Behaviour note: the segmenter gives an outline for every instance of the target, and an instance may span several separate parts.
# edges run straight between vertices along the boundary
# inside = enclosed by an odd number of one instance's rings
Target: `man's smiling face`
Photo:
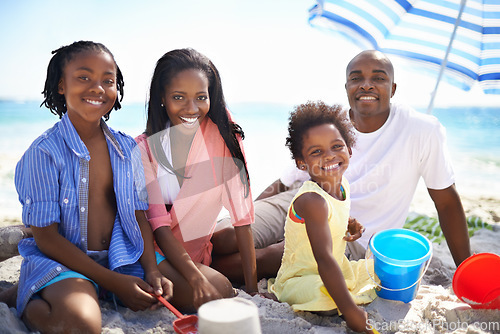
[[[394,81],[394,71],[389,59],[379,52],[368,52],[362,53],[356,57],[349,63],[346,73],[346,82],[345,86],[350,106],[353,113],[358,114],[364,117],[377,116],[381,114],[389,113],[390,107],[390,98],[394,95],[396,88]]]

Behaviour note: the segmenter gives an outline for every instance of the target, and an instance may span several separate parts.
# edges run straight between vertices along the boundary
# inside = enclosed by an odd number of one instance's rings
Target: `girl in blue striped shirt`
[[[110,51],[103,44],[80,41],[56,50],[49,64],[44,91],[44,105],[60,117],[60,121],[33,142],[16,167],[15,183],[23,209],[23,223],[32,230],[33,236],[19,242],[19,251],[23,258],[18,290],[17,308],[28,328],[42,332],[67,332],[71,330],[88,333],[101,333],[101,314],[98,298],[110,294],[133,310],[142,310],[159,305],[151,293],[168,296],[172,295],[172,283],[158,272],[154,253],[152,231],[143,211],[148,208],[146,196],[137,189],[144,189],[144,175],[139,153],[132,138],[108,128],[102,117],[107,120],[112,109],[119,109],[123,90],[123,77]]]

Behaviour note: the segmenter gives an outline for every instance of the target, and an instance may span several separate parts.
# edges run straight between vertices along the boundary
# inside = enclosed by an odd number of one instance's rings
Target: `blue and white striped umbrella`
[[[309,12],[309,21],[312,26],[338,32],[348,37],[364,49],[376,49],[388,54],[393,54],[422,62],[437,69],[441,68],[429,108],[431,109],[435,93],[443,72],[448,82],[467,91],[477,81],[486,94],[500,94],[500,0],[317,0],[317,4]]]

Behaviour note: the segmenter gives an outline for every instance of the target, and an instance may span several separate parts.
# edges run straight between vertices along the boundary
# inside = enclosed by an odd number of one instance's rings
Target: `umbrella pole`
[[[435,98],[439,84],[447,64],[449,53],[450,53],[457,29],[461,21],[461,17],[467,0],[461,0],[460,8],[454,27],[454,29],[450,38],[450,41],[447,48],[446,53],[441,65],[439,74],[437,80],[436,85],[431,95],[430,103],[427,110],[427,114],[431,114],[433,107]]]

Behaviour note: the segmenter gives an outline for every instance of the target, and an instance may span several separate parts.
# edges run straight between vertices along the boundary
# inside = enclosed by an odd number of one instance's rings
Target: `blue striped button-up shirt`
[[[27,226],[45,227],[57,222],[59,233],[83,251],[87,253],[87,218],[89,191],[88,187],[90,154],[66,113],[60,121],[35,140],[16,166],[15,183],[21,204],[23,205],[22,214],[23,223]],[[138,261],[143,251],[143,241],[139,227],[135,217],[135,210],[144,210],[148,209],[144,175],[139,151],[134,140],[123,133],[113,131],[101,120],[101,125],[107,141],[113,173],[113,181],[117,207],[117,218],[114,225],[108,253],[109,269],[122,273],[140,277],[144,276],[143,270]],[[31,297],[39,288],[62,272],[70,269],[46,257],[38,248],[32,237],[19,242],[19,251],[23,258],[18,292],[17,309],[20,316]]]

